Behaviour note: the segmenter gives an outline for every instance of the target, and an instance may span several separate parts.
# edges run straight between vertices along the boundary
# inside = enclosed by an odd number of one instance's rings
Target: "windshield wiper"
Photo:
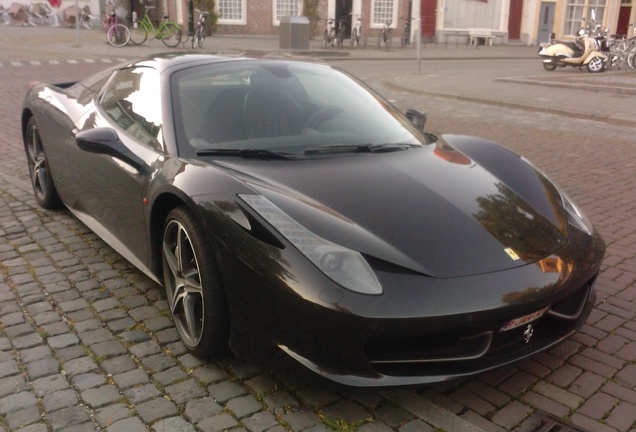
[[[225,149],[198,149],[196,152],[198,156],[236,156],[248,158],[277,159],[287,160],[296,158],[296,156],[290,153],[275,152],[270,150],[249,148],[231,149],[223,148]]]
[[[315,154],[338,153],[379,153],[406,150],[415,147],[420,147],[416,144],[401,143],[383,144],[369,144],[362,144],[350,145],[346,144],[322,146],[313,148],[309,148],[305,150],[305,154]]]

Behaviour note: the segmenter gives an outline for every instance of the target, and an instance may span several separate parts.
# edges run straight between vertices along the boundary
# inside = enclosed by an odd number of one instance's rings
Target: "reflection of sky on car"
[[[135,112],[143,112],[146,120],[153,123],[158,126],[161,125],[161,109],[159,93],[160,86],[159,81],[159,76],[154,73],[144,73],[139,84],[139,90],[132,93],[125,99],[132,104]]]

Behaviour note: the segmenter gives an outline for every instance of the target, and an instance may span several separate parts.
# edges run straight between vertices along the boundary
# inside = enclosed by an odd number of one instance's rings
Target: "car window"
[[[159,76],[155,69],[144,67],[136,67],[118,71],[106,88],[101,100],[101,106],[110,117],[123,129],[136,139],[157,150],[162,150],[162,133]]]
[[[325,65],[300,62],[258,60],[260,61],[238,61],[194,67],[174,74],[171,80],[176,128],[180,154],[194,155],[217,149],[255,149],[306,155],[308,149],[338,145],[350,145],[421,144],[426,140],[387,102],[347,74]]]

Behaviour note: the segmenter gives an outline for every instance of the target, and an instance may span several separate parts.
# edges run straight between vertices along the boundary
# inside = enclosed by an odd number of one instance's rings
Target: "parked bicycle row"
[[[69,6],[62,10],[53,10],[49,4],[44,2],[25,4],[14,2],[6,9],[0,4],[0,23],[4,25],[38,26],[42,25],[55,26],[64,25],[70,27],[74,27],[78,21],[78,14],[74,5]],[[94,27],[96,21],[99,21],[99,17],[93,15],[88,4],[79,9],[79,22],[82,27],[90,29]]]
[[[133,13],[131,28],[121,22],[116,10],[112,10],[108,16],[108,22],[105,22],[107,42],[113,46],[120,47],[128,44],[139,45],[150,39],[158,39],[168,47],[175,47],[180,44],[184,35],[183,31],[177,23],[170,21],[168,15],[164,15],[156,27],[150,17],[148,11],[154,9],[154,6],[145,6],[144,16],[140,19]],[[209,13],[195,9],[194,10],[198,15],[198,19],[194,27],[191,42],[192,48],[202,47],[204,39],[210,34],[208,23]]]
[[[179,25],[164,15],[159,23],[155,24],[149,14],[149,10],[154,10],[155,6],[146,6],[143,16],[139,18],[133,12],[130,25],[128,25],[127,14],[122,8],[118,8],[111,2],[106,6],[103,20],[91,13],[89,6],[82,7],[79,11],[79,18],[74,6],[70,6],[60,11],[54,11],[47,2],[27,4],[14,3],[6,9],[0,4],[0,23],[4,25],[37,26],[60,26],[75,27],[79,21],[81,27],[92,29],[100,21],[106,33],[106,41],[113,46],[120,47],[129,44],[140,45],[149,40],[156,39],[160,40],[168,47],[177,47],[185,37],[186,42],[189,35],[184,33]],[[204,39],[212,33],[208,25],[209,13],[195,9],[198,16],[191,39],[192,48],[202,47]]]
[[[349,20],[343,19],[339,20],[336,27],[336,20],[328,17],[325,21],[325,27],[323,33],[323,47],[343,47],[347,36],[347,25]],[[366,38],[363,31],[362,20],[362,15],[357,14],[353,17],[355,21],[353,22],[349,38],[351,47],[356,48],[361,45],[366,45]],[[392,47],[393,37],[392,20],[386,20],[383,25],[377,36],[377,44],[378,48],[388,48]],[[410,44],[411,34],[411,18],[404,18],[404,24],[400,38],[400,43],[403,48]]]

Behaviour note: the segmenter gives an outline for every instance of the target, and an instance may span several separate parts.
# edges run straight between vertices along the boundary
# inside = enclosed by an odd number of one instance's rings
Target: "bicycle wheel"
[[[161,39],[164,44],[169,47],[175,47],[181,42],[182,34],[181,29],[175,24],[171,22],[166,22],[160,29]]]
[[[633,47],[627,54],[627,63],[630,69],[636,69],[636,47]]]
[[[203,43],[207,35],[207,28],[205,24],[200,25],[200,29],[198,41],[198,47],[202,49]]]
[[[130,42],[135,45],[141,45],[146,41],[148,37],[148,33],[147,28],[139,23],[137,23],[137,27],[132,27],[130,30]]]
[[[378,39],[377,44],[378,48],[382,48],[384,44],[384,31],[381,31],[378,36]]]
[[[127,44],[130,39],[130,31],[125,25],[121,24],[117,24],[110,27],[107,33],[107,40],[110,45],[117,47],[121,47]]]
[[[192,38],[192,47],[193,49],[198,47],[199,45],[200,30],[200,26],[197,25],[194,30],[194,32]]]
[[[390,48],[392,44],[392,33],[391,29],[388,29],[386,37],[385,44],[386,48]]]
[[[357,33],[357,29],[353,29],[351,35],[351,47],[357,47],[358,45]]]

